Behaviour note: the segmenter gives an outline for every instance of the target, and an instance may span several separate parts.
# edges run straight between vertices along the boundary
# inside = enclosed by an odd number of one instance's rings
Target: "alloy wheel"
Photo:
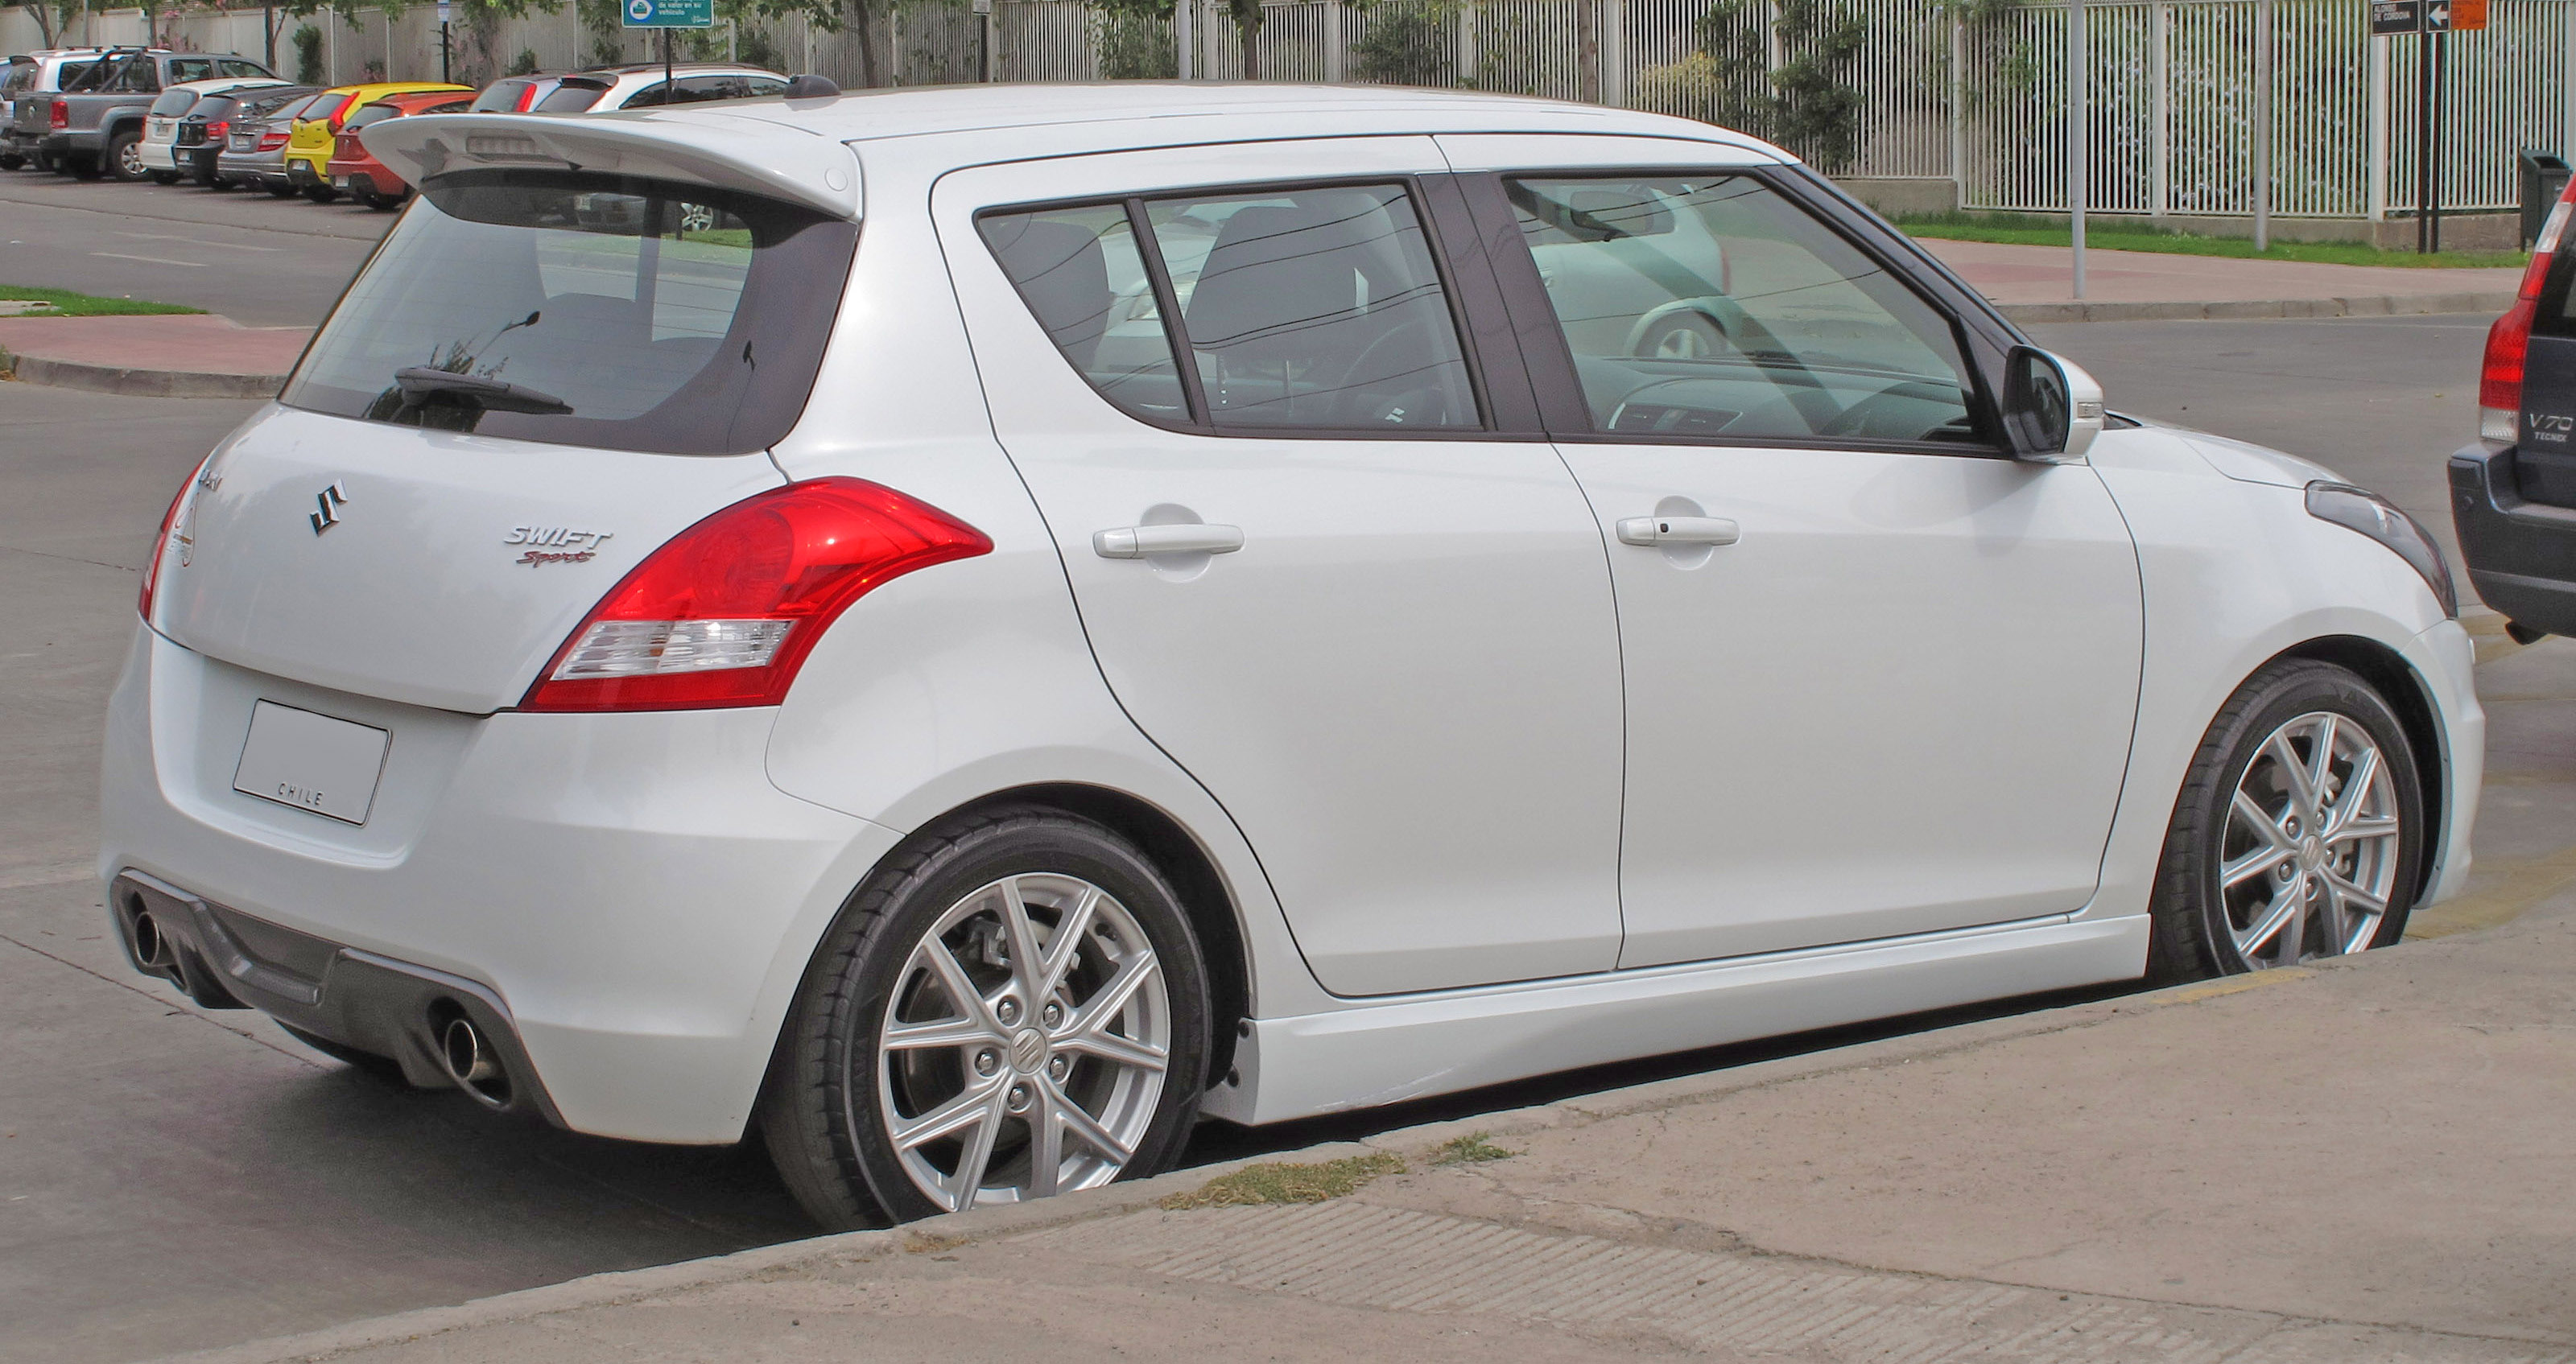
[[[143,178],[147,174],[147,170],[141,158],[139,143],[129,141],[120,145],[117,152],[117,168],[119,177],[130,180]]]
[[[2395,785],[2376,740],[2360,722],[2333,712],[2316,710],[2288,720],[2266,737],[2236,784],[2221,843],[2219,889],[2235,951],[2251,970],[2288,965],[2314,957],[2360,951],[2372,946],[2389,909],[2400,861],[2402,827]]]
[[[990,882],[948,907],[914,946],[891,991],[876,1044],[877,1107],[893,1150],[915,1186],[942,1209],[1017,1201],[1109,1183],[1124,1169],[1154,1123],[1172,1048],[1173,1010],[1159,962],[1137,917],[1101,887],[1069,875],[1030,872]]]

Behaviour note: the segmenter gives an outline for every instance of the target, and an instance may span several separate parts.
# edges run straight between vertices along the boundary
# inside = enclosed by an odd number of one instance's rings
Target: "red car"
[[[373,123],[408,115],[465,112],[472,104],[472,93],[449,90],[388,95],[351,113],[337,132],[334,150],[326,170],[331,186],[376,210],[387,210],[398,206],[410,194],[410,186],[368,152],[359,138],[360,130]]]

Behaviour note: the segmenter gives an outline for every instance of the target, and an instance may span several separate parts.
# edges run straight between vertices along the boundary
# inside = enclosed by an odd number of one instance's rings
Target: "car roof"
[[[1056,131],[1034,155],[1066,155],[1167,145],[1380,133],[1552,132],[1674,137],[1723,143],[1784,160],[1787,154],[1757,138],[1695,120],[1553,99],[1475,92],[1373,86],[1119,81],[1082,84],[969,85],[854,92],[820,100],[766,99],[668,107],[615,116],[683,121],[756,119],[849,142],[1044,128]]]
[[[462,91],[468,94],[474,93],[471,87],[433,82],[373,82],[330,87],[322,93],[335,93],[349,95],[352,105],[362,105],[392,94],[420,92],[445,92]]]
[[[274,77],[220,77],[178,83],[165,87],[164,93],[173,90],[185,90],[201,96],[230,93],[244,89],[290,86],[292,82]]]
[[[564,73],[566,77],[606,80],[611,90],[661,81],[665,68],[660,64],[648,64],[593,69]],[[760,67],[733,63],[679,63],[669,68],[674,79],[708,75],[742,75],[787,80],[783,74]]]
[[[366,102],[370,106],[376,104],[390,105],[408,114],[419,108],[453,101],[461,97],[470,98],[474,92],[454,90],[403,91]]]
[[[1146,148],[1393,134],[1553,133],[1649,137],[1723,146],[1733,161],[1786,162],[1789,154],[1747,135],[1693,120],[1568,102],[1491,94],[1369,87],[1119,82],[1088,85],[1010,85],[914,88],[791,101],[778,97],[665,106],[601,114],[463,113],[422,121],[393,120],[366,129],[369,149],[412,178],[473,164],[619,165],[631,174],[712,184],[803,203],[838,216],[859,217],[862,196],[847,153],[831,144],[907,144],[906,159],[916,171]]]

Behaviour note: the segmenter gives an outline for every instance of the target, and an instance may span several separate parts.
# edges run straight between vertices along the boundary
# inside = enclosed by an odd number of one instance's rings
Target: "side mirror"
[[[2100,384],[2077,365],[2030,346],[2016,346],[2008,358],[2003,420],[2015,457],[2042,463],[2081,463],[2105,420]]]

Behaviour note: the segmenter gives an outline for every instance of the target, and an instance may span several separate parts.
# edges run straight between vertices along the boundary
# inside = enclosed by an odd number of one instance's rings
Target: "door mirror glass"
[[[2050,353],[2028,346],[2017,346],[2007,361],[2005,424],[2016,455],[2043,462],[2080,462],[2103,425],[2103,406],[2100,385],[2078,367]]]

